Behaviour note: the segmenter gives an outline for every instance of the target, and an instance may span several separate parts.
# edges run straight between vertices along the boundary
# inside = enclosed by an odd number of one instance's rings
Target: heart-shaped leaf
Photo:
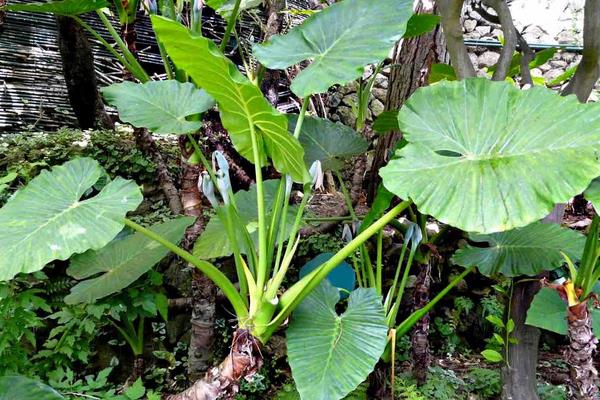
[[[26,377],[17,375],[9,375],[7,376],[0,377],[0,400],[64,400],[65,398],[51,387],[40,382]]]
[[[548,215],[556,203],[563,203],[586,188],[592,179],[600,175],[600,165],[595,157],[600,149],[600,104],[580,104],[574,96],[561,97],[549,89],[538,87],[523,91],[505,82],[493,82],[486,79],[474,78],[456,82],[444,82],[418,90],[400,111],[399,124],[409,144],[397,152],[397,159],[391,161],[380,173],[387,188],[401,198],[413,200],[422,213],[431,215],[443,222],[470,232],[490,233],[507,230],[527,225]]]
[[[58,1],[10,4],[5,7],[9,11],[20,12],[43,13],[51,13],[56,15],[69,16],[74,16],[108,7],[109,5],[106,0],[61,0]]]
[[[391,48],[404,34],[407,23],[413,12],[413,0],[346,0],[336,3],[309,18],[301,25],[294,28],[284,36],[275,36],[269,41],[263,44],[254,46],[254,55],[262,64],[272,69],[283,69],[305,60],[313,60],[312,64],[302,71],[294,80],[291,87],[292,91],[301,98],[318,93],[324,93],[333,85],[347,83],[361,76],[365,65],[379,62],[387,57]]]
[[[198,86],[210,94],[218,103],[223,125],[228,131],[237,151],[248,160],[264,165],[268,156],[272,159],[275,167],[280,172],[291,175],[295,181],[304,182],[310,180],[303,159],[304,153],[299,141],[287,132],[287,118],[272,107],[263,96],[259,88],[252,83],[238,71],[236,66],[220,52],[213,42],[203,37],[193,34],[180,23],[162,17],[152,16],[153,26],[159,40],[165,47],[169,55],[178,68],[185,70]],[[256,134],[259,150],[259,159],[255,160],[252,148],[252,133]]]
[[[115,240],[103,248],[97,251],[91,250],[73,257],[67,272],[70,276],[80,280],[102,273],[102,275],[79,283],[71,289],[71,293],[64,299],[67,304],[90,303],[119,291],[129,286],[160,261],[169,253],[168,249],[140,233],[135,233],[124,238]],[[181,239],[187,227],[193,223],[196,218],[190,217],[182,217],[153,226],[149,229],[172,243],[177,244]]]
[[[235,6],[236,0],[206,0],[206,5],[210,7],[216,11],[220,15],[225,18],[229,18]],[[254,8],[260,6],[263,2],[263,0],[241,0],[239,8],[240,11],[249,9]]]
[[[585,190],[584,195],[587,200],[591,202],[596,212],[600,212],[600,178],[595,178],[591,183],[587,189]]]
[[[319,400],[336,400],[341,399],[360,385],[374,368],[386,346],[388,328],[385,321],[385,315],[381,298],[374,289],[359,288],[350,294],[346,311],[341,315],[337,314],[335,307],[339,299],[338,289],[333,286],[325,279],[300,305],[293,315],[287,334],[288,357],[294,379],[302,399]]]
[[[548,224],[537,222],[525,227],[504,232],[489,234],[473,234],[469,236],[470,240],[481,244],[488,243],[488,247],[477,247],[469,245],[457,251],[451,261],[466,268],[476,266],[483,275],[490,276],[501,274],[508,277],[524,275],[534,276],[543,271],[559,268],[565,262],[561,252],[567,254],[571,259],[576,260],[580,258],[585,244],[585,237],[579,233],[567,228],[563,228],[556,224]]]
[[[314,117],[305,117],[299,138],[299,140],[305,150],[304,159],[307,166],[311,166],[314,161],[320,160],[324,170],[338,170],[343,166],[343,162],[354,156],[366,152],[369,146],[368,141],[351,128],[339,123],[334,123],[328,120]],[[293,133],[297,122],[298,116],[294,114],[289,114],[289,131]]]
[[[118,178],[110,182],[96,196],[81,199],[105,173],[96,161],[89,158],[79,158],[70,161],[49,171],[43,171],[25,187],[17,192],[0,211],[0,280],[7,280],[22,272],[28,273],[40,270],[48,263],[54,260],[65,260],[75,253],[81,253],[90,249],[100,249],[112,240],[124,227],[123,218],[127,212],[135,209],[142,202],[142,193],[134,182]]]
[[[211,108],[214,104],[214,100],[203,90],[197,89],[193,83],[181,83],[173,80],[165,81],[152,81],[142,84],[130,82],[117,83],[102,89],[103,96],[109,104],[117,108],[121,120],[140,128],[146,128],[155,133],[162,134],[183,134],[192,133],[200,129],[203,121],[188,121],[187,117],[201,113]]]

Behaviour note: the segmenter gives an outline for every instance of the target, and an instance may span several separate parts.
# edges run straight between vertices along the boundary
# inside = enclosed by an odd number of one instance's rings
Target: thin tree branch
[[[527,42],[521,34],[521,33],[516,30],[517,39],[518,45],[522,54],[521,63],[521,83],[524,85],[528,84],[533,86],[533,81],[529,65],[533,60],[535,56],[534,52],[532,51]]]
[[[580,102],[587,102],[593,88],[600,76],[600,0],[586,0],[584,15],[584,47],[582,59],[573,78],[565,88],[562,95],[576,94]]]
[[[498,19],[502,28],[505,43],[504,43],[496,69],[491,80],[498,81],[503,81],[507,76],[510,69],[511,61],[517,45],[517,38],[516,31],[510,10],[505,0],[484,0],[484,4],[494,9],[498,15]]]
[[[476,76],[476,71],[469,57],[464,41],[460,19],[461,19],[462,7],[465,0],[438,0],[437,3],[440,11],[442,27],[446,38],[448,51],[450,55],[452,63],[457,73],[459,79],[462,79]]]

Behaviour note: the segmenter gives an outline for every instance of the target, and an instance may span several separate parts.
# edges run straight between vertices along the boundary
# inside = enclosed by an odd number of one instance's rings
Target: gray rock
[[[561,75],[564,71],[560,69],[552,69],[543,74],[544,79],[549,80],[551,80]]]
[[[375,78],[374,86],[377,88],[387,89],[388,87],[388,78],[384,75],[380,73]]]
[[[370,109],[373,115],[376,116],[380,115],[385,109],[385,107],[384,103],[377,99],[373,99],[370,104]]]
[[[375,88],[372,90],[372,95],[377,99],[382,102],[385,102],[387,95],[387,89]]]
[[[571,30],[563,30],[563,31],[559,33],[556,37],[556,41],[557,40],[559,44],[569,44],[576,43],[577,39],[575,33]]]
[[[566,63],[570,63],[574,62],[577,55],[576,53],[567,52],[563,52],[562,54],[561,52],[561,57]]]
[[[337,91],[335,92],[329,96],[328,102],[328,106],[334,108],[339,106],[343,98],[343,94],[341,92]]]
[[[358,105],[358,97],[357,93],[350,93],[352,94],[345,95],[342,100],[342,103],[347,106],[351,106],[350,107]]]
[[[355,125],[356,117],[356,116],[350,107],[340,106],[337,110],[337,115],[338,115],[341,122],[346,125],[349,126],[353,127]]]
[[[556,68],[561,69],[563,70],[567,68],[567,62],[563,60],[550,60],[550,62],[549,63],[552,68]]]
[[[474,31],[477,25],[477,21],[472,19],[468,19],[464,21],[464,28],[465,32],[469,33]]]
[[[486,52],[479,56],[478,59],[478,65],[480,68],[485,67],[490,67],[496,64],[499,58],[499,54],[495,52],[490,51],[486,51]]]
[[[475,28],[475,32],[477,32],[480,37],[489,36],[489,35],[491,32],[491,27],[489,26],[480,25]]]
[[[551,69],[553,68],[547,63],[545,64],[544,64],[538,67],[542,72],[546,72],[550,70]]]

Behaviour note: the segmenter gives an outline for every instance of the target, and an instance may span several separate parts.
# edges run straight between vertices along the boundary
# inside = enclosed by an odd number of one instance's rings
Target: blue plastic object
[[[356,285],[356,275],[354,270],[351,265],[346,262],[342,262],[328,274],[327,279],[332,285],[340,289],[340,295],[341,299],[347,298],[349,292],[353,291]],[[334,256],[332,253],[322,253],[314,258],[303,266],[300,270],[300,279],[307,275]]]

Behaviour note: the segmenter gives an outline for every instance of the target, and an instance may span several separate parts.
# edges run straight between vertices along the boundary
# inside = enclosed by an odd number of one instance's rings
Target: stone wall
[[[583,13],[584,0],[508,0],[513,16],[515,26],[536,52],[542,44],[560,48],[548,62],[532,70],[532,76],[542,78],[546,81],[552,80],[580,62],[581,55],[578,49],[582,45]],[[481,0],[470,0],[465,6],[463,12],[463,30],[467,43],[471,43],[468,49],[472,61],[480,76],[487,76],[487,69],[497,63],[500,51],[499,42],[502,36],[500,26],[487,22],[476,10]],[[358,83],[351,84],[331,91],[326,102],[332,120],[354,127],[358,95]],[[370,119],[380,114],[384,108],[388,82],[389,69],[385,69],[377,76],[370,103]],[[472,44],[477,41],[490,41],[490,46]],[[369,66],[365,73],[365,79],[372,74],[373,69]],[[590,98],[598,99],[595,91]]]

